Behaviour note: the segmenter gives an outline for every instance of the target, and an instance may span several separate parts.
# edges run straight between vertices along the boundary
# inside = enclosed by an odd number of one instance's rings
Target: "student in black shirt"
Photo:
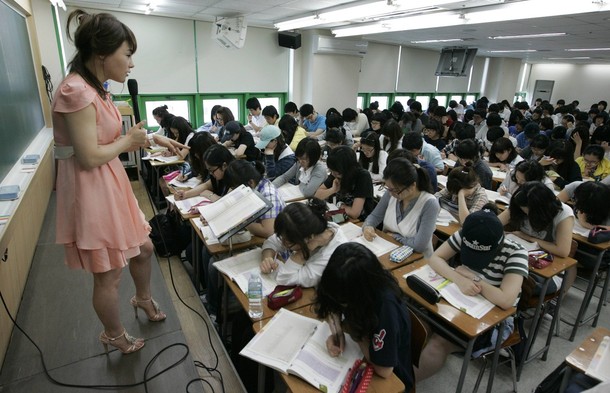
[[[251,161],[255,161],[260,159],[261,154],[260,150],[256,148],[253,137],[238,121],[231,121],[225,125],[225,134],[229,135],[229,139],[223,143],[225,147],[229,148],[231,147],[235,148],[234,155],[238,157],[245,155],[246,160]]]

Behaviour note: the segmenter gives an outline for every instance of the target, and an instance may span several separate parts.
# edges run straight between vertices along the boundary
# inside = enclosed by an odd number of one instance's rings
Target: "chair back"
[[[420,318],[411,310],[409,310],[410,317],[411,323],[411,356],[414,367],[419,367],[419,361],[421,353],[427,341],[428,334],[424,325]]]

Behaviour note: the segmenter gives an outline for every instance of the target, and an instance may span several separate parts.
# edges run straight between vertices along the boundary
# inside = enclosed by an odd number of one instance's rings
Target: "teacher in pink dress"
[[[150,289],[151,261],[153,247],[149,237],[150,228],[134,196],[129,180],[118,156],[123,152],[136,150],[151,143],[141,122],[127,131],[126,135],[121,135],[121,115],[102,86],[109,79],[123,84],[133,66],[132,56],[138,46],[135,37],[130,29],[110,14],[88,14],[80,9],[69,14],[67,25],[70,40],[70,26],[73,21],[77,25],[73,41],[76,47],[75,55],[69,65],[70,72],[57,89],[53,104],[54,135],[58,162],[57,185],[57,243],[65,245],[65,263],[71,268],[83,269],[94,274],[93,307],[104,328],[98,338],[108,353],[108,344],[125,354],[137,351],[144,346],[144,339],[129,336],[121,322],[119,311],[119,285],[122,269],[127,265],[135,285],[135,295],[130,299],[137,317],[138,308],[142,309],[149,320],[155,322],[164,320],[166,316],[152,297]],[[174,151],[185,146],[161,136],[154,135],[154,141]]]

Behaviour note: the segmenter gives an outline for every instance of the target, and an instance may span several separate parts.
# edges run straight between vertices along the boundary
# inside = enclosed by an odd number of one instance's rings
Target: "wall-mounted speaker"
[[[301,34],[293,32],[278,32],[278,42],[279,46],[293,49],[297,49],[301,47]]]

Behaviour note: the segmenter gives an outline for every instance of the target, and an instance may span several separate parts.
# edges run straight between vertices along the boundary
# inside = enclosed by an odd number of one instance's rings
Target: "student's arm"
[[[435,272],[455,283],[465,295],[473,296],[480,293],[481,289],[480,285],[472,280],[468,279],[451,268],[446,261],[450,260],[457,252],[449,243],[455,236],[452,236],[449,240],[443,243],[432,255],[429,260],[429,264]]]
[[[375,229],[379,224],[383,222],[389,203],[391,197],[389,192],[386,192],[382,197],[379,202],[371,213],[367,217],[362,228],[364,236],[366,240],[371,241],[376,237]]]
[[[293,163],[295,164],[291,167],[285,172],[279,176],[276,177],[272,182],[273,185],[277,188],[278,188],[286,183],[291,179],[292,179],[296,176],[298,169],[298,163]]]
[[[370,342],[367,340],[357,342],[366,360],[373,366],[374,372],[378,375],[383,378],[389,378],[393,373],[393,367],[381,366],[374,363],[370,360],[370,351],[369,353]]]
[[[328,262],[330,255],[326,255],[320,250],[307,261],[303,260],[302,255],[298,252],[293,254],[284,264],[280,264],[278,268],[278,273],[276,278],[278,285],[300,285],[306,288],[313,287],[317,285]]]
[[[432,237],[436,227],[436,222],[440,209],[440,205],[436,199],[429,199],[422,208],[417,229],[416,235],[412,237],[402,237],[395,239],[403,244],[412,247],[417,252],[424,252],[431,242]]]
[[[354,219],[358,219],[362,213],[366,199],[364,198],[354,198],[353,202],[351,206],[343,204],[342,205],[341,207],[345,210],[345,212],[349,217]]]
[[[234,156],[239,157],[245,154],[246,148],[247,150],[247,145],[245,144],[240,144],[235,150]]]
[[[252,235],[261,237],[266,238],[270,237],[274,232],[274,224],[275,218],[269,218],[261,220],[260,222],[254,222],[248,225],[246,228]]]
[[[337,193],[340,189],[340,182],[331,175],[326,180],[318,189],[315,193],[315,197],[320,199],[325,200]]]
[[[510,222],[510,210],[508,206],[503,212],[498,215],[498,217],[504,227],[505,226]]]
[[[261,264],[260,267],[262,273],[270,273],[279,268],[279,264],[275,257],[279,251],[284,249],[277,235],[273,234],[265,240],[262,246]]]
[[[212,187],[211,180],[209,180],[196,186],[191,189],[187,190],[177,190],[174,195],[176,200],[182,200],[201,195],[207,197],[207,198],[213,200],[206,195],[201,194],[205,191],[211,191]]]
[[[523,276],[515,273],[507,273],[504,276],[500,287],[496,287],[482,280],[478,282],[481,289],[480,294],[492,303],[503,309],[507,309],[512,308],[520,292],[523,281]],[[456,272],[470,280],[479,275],[463,265],[456,268]]]
[[[320,165],[316,164],[313,169],[311,176],[307,184],[299,183],[299,188],[305,197],[311,197],[315,195],[317,191],[323,184],[327,177],[326,169],[325,169],[324,165]]]
[[[265,158],[266,174],[267,178],[272,179],[276,178],[278,176],[283,174],[294,165],[296,159],[294,155],[289,155],[277,161],[276,162],[273,155],[270,156],[265,154]]]
[[[572,238],[572,232],[574,224],[574,217],[567,217],[558,224],[556,231],[556,237],[555,242],[552,242],[536,238],[519,231],[514,232],[514,234],[530,242],[536,242],[545,250],[559,257],[567,257],[570,253]]]
[[[76,112],[62,114],[65,120],[67,128],[74,150],[74,154],[77,161],[82,168],[86,170],[92,169],[108,163],[123,152],[136,149],[140,147],[144,147],[148,142],[145,130],[142,128],[145,123],[141,122],[129,129],[125,135],[118,138],[112,143],[104,145],[99,145],[97,138],[96,113],[95,107],[92,104]]]

